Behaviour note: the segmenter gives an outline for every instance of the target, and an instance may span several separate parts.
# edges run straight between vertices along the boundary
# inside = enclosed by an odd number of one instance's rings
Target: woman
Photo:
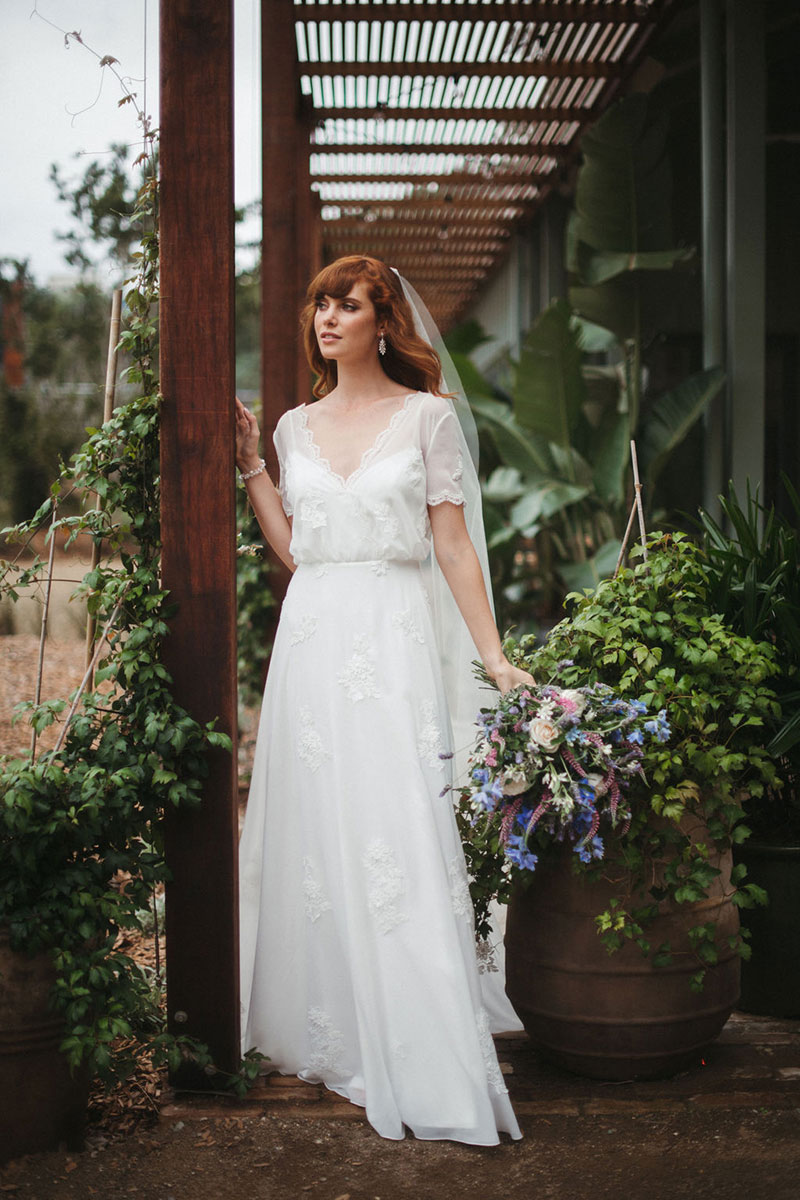
[[[276,489],[258,456],[259,427],[237,401],[237,461],[263,534],[293,572],[271,658],[241,849],[241,944],[244,1047],[258,1047],[280,1071],[318,1081],[363,1106],[372,1125],[385,1137],[449,1138],[475,1144],[497,1144],[499,1130],[521,1137],[500,1073],[480,989],[466,871],[448,790],[452,747],[441,655],[456,622],[467,628],[487,671],[503,691],[531,678],[504,657],[482,572],[465,520],[465,477],[475,478],[453,402],[440,392],[440,359],[417,331],[398,276],[378,260],[352,255],[324,269],[310,285],[302,327],[318,400],[284,413],[274,435],[282,475]],[[437,639],[427,568],[432,537],[436,561],[462,616],[440,621]],[[462,677],[470,674],[470,652],[458,665]],[[519,1027],[507,1007],[503,1027]],[[473,485],[470,519],[480,505]]]

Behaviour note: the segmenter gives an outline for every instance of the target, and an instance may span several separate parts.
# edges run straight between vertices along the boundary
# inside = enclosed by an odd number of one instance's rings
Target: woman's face
[[[323,357],[329,359],[355,361],[377,355],[378,328],[376,314],[366,281],[359,281],[353,285],[345,298],[335,298],[326,295],[318,301],[314,319],[315,334]]]

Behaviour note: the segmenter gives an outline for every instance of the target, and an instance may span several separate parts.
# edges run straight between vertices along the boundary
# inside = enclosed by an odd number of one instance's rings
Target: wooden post
[[[233,0],[161,0],[161,275],[162,489],[163,578],[177,609],[164,650],[178,700],[200,722],[218,717],[217,727],[236,739],[234,383]],[[206,1042],[218,1067],[234,1071],[240,1058],[239,1021],[236,753],[210,752],[209,773],[198,810],[169,812],[165,826],[167,859],[172,878],[167,888],[166,916],[169,1029]],[[189,1066],[178,1071],[177,1084],[214,1086],[213,1078]]]
[[[271,477],[276,481],[278,468],[272,437],[278,421],[284,411],[309,398],[309,375],[301,376],[299,322],[299,309],[307,280],[301,281],[299,239],[304,223],[298,215],[300,185],[308,191],[308,127],[300,118],[294,14],[291,0],[261,0],[262,64],[262,319],[261,406],[262,451]],[[289,584],[290,572],[270,550],[267,555],[272,570],[270,585],[279,602]]]
[[[299,309],[311,278],[316,273],[314,260],[314,231],[315,223],[314,196],[311,191],[310,158],[309,144],[311,131],[313,127],[313,110],[309,98],[303,97],[299,100],[298,135],[295,140],[297,181],[296,230],[296,287]],[[301,338],[296,335],[296,403],[305,403],[310,395],[312,379]]]
[[[282,413],[297,403],[300,286],[298,262],[298,138],[306,143],[302,150],[308,158],[306,125],[299,120],[294,17],[292,0],[262,0],[262,184],[263,212],[262,277],[262,426],[264,455],[273,478],[277,465],[271,436]]]

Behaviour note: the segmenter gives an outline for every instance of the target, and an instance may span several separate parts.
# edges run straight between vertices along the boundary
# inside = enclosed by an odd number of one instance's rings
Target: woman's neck
[[[333,402],[350,407],[359,407],[391,395],[394,389],[401,387],[385,373],[379,363],[370,361],[369,363],[351,364],[337,363],[337,381],[333,396]]]

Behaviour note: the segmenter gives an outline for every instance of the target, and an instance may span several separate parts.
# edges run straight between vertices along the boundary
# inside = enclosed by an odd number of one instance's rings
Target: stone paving
[[[674,1113],[718,1109],[742,1109],[795,1110],[800,1118],[800,1021],[786,1021],[735,1013],[696,1067],[666,1080],[605,1082],[574,1076],[548,1064],[533,1050],[525,1033],[502,1035],[495,1039],[501,1066],[518,1116],[556,1116],[565,1117],[657,1113]],[[362,1110],[318,1084],[312,1085],[294,1078],[270,1074],[241,1101],[227,1101],[220,1098],[184,1094],[166,1096],[161,1115],[163,1121],[199,1119],[246,1107],[296,1118],[366,1121]]]

